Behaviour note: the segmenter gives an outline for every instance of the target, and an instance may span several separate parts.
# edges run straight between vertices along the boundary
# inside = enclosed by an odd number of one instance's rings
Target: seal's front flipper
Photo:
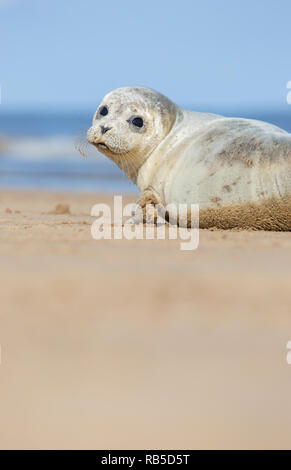
[[[162,206],[160,200],[158,193],[149,185],[142,193],[136,202],[136,203],[140,208],[141,210],[136,212],[138,212],[137,216],[137,220],[140,220],[142,216],[143,223],[152,224],[158,224],[158,218],[163,211],[161,211]]]

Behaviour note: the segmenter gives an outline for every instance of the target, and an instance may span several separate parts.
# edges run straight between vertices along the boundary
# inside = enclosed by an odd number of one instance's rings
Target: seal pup
[[[104,97],[94,116],[92,125],[87,134],[88,141],[117,164],[136,184],[142,193],[137,202],[144,208],[149,204],[166,206],[170,204],[199,204],[200,212],[200,228],[214,227],[224,229],[238,228],[291,231],[291,134],[274,125],[264,122],[250,119],[230,118],[214,114],[188,111],[179,107],[166,97],[151,89],[136,86],[120,88],[111,92]]]

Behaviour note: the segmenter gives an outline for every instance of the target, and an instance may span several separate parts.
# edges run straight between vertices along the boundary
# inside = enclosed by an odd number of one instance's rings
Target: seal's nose
[[[101,134],[103,135],[104,134],[112,128],[110,127],[106,127],[102,125],[100,126],[101,128]]]

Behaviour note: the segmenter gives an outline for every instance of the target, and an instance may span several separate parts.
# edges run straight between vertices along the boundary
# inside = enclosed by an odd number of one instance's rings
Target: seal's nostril
[[[101,131],[102,135],[104,134],[112,128],[110,127],[106,127],[102,125],[99,127],[101,127]]]

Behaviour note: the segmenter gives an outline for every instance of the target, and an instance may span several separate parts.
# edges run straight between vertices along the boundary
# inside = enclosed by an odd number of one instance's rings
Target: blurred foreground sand
[[[291,365],[286,364],[287,341],[291,339],[291,233],[200,231],[200,247],[194,252],[179,251],[179,241],[94,241],[89,232],[93,220],[89,215],[93,203],[112,201],[110,196],[5,192],[0,194],[0,288],[1,298],[0,321],[0,341],[2,349],[2,363],[0,367],[0,448],[191,449],[200,448],[291,448]],[[48,214],[58,203],[70,205],[71,214]]]

